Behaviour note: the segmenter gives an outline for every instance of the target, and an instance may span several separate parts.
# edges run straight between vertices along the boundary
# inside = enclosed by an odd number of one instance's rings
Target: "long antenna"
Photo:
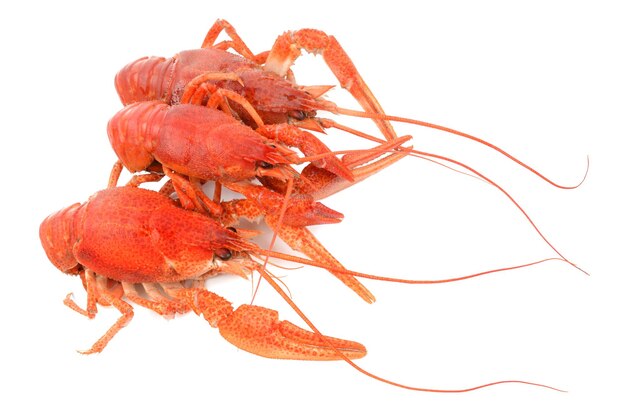
[[[566,391],[550,386],[532,382],[516,380],[511,380],[497,381],[468,388],[454,389],[439,389],[410,386],[392,381],[374,374],[364,369],[352,361],[329,341],[324,336],[304,313],[293,301],[263,269],[259,266],[258,270],[261,275],[290,306],[314,333],[318,335],[325,344],[336,352],[338,356],[355,369],[361,373],[375,380],[397,387],[414,391],[438,393],[464,393],[496,385],[507,384],[522,384],[545,388],[561,392]]]
[[[337,113],[352,116],[371,119],[381,119],[405,123],[412,124],[438,130],[469,139],[494,150],[505,156],[548,183],[555,187],[563,189],[574,189],[578,187],[585,181],[589,168],[589,158],[587,155],[587,164],[586,171],[583,178],[577,184],[570,186],[562,185],[555,182],[545,176],[532,167],[495,145],[487,141],[472,135],[447,127],[427,122],[407,118],[376,113],[371,113],[343,108],[337,107],[336,109]]]

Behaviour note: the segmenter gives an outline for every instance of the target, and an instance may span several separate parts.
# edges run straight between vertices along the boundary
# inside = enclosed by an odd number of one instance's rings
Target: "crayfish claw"
[[[278,312],[274,310],[252,305],[241,305],[227,318],[220,322],[219,329],[222,336],[228,341],[239,348],[254,354],[269,358],[299,360],[340,360],[345,358],[356,359],[364,357],[367,352],[365,347],[357,342],[317,334],[301,328],[288,321],[279,321]]]

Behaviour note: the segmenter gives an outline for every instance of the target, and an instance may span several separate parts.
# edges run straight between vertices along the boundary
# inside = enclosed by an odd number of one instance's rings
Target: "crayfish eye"
[[[259,161],[257,164],[258,167],[264,169],[269,169],[273,168],[273,165],[268,163],[264,161]]]
[[[233,227],[227,227],[226,229],[235,233],[237,233],[237,229]]]
[[[232,252],[228,249],[224,248],[220,248],[215,251],[215,255],[221,259],[221,260],[225,261],[229,260],[232,256]]]
[[[300,121],[304,120],[306,117],[306,115],[304,111],[300,110],[293,110],[288,113],[289,117],[294,119]]]

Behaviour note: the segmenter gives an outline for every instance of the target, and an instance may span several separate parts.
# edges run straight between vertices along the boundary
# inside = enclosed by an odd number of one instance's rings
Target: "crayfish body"
[[[86,353],[100,352],[123,326],[129,323],[133,316],[131,301],[169,317],[192,310],[201,315],[230,342],[244,350],[266,357],[284,359],[335,360],[344,358],[336,349],[341,349],[343,355],[353,359],[362,357],[367,353],[364,346],[356,342],[318,335],[298,327],[287,321],[279,321],[277,311],[257,306],[243,305],[234,310],[232,304],[223,298],[198,286],[208,277],[224,272],[248,277],[252,271],[264,272],[263,267],[249,256],[259,248],[206,215],[180,208],[170,198],[156,192],[132,187],[119,187],[103,190],[93,195],[85,204],[74,204],[47,217],[40,226],[40,239],[50,261],[64,273],[80,275],[88,293],[87,310],[80,309],[68,295],[64,303],[92,319],[96,313],[96,304],[111,305],[123,313],[119,320]],[[139,293],[143,289],[147,297]]]

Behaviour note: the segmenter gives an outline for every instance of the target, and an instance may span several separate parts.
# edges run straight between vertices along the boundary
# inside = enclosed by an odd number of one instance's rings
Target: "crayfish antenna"
[[[410,155],[430,161],[459,173],[467,175],[471,177],[479,179],[493,186],[506,196],[522,213],[533,228],[555,253],[568,263],[588,276],[590,274],[566,258],[558,251],[541,231],[521,205],[501,186],[496,183],[491,179],[468,165],[454,159],[440,155],[421,151],[405,147],[396,148],[400,154],[403,151],[410,152]],[[334,127],[357,135],[384,145],[387,141],[359,132],[330,120],[322,119],[319,121],[326,127]],[[445,164],[443,162],[453,164],[471,173],[471,174],[456,169]],[[587,158],[587,171],[583,180],[586,178],[589,167],[589,158]],[[576,186],[566,188],[575,188],[582,183],[582,181]]]
[[[320,268],[333,272],[348,274],[353,276],[372,280],[408,284],[439,284],[456,282],[496,273],[529,267],[551,261],[560,261],[572,264],[561,257],[547,258],[519,265],[497,268],[457,277],[441,279],[424,279],[420,280],[379,276],[327,265],[316,261],[287,254],[273,251],[269,251],[260,249],[256,253],[262,256],[266,256],[265,262],[270,257]]]
[[[445,161],[459,166],[471,172],[481,179],[495,187],[509,199],[520,211],[531,225],[535,231],[554,252],[566,262],[575,268],[587,275],[590,274],[569,260],[559,252],[541,231],[521,205],[502,187],[486,176],[473,168],[465,164],[450,158],[435,154],[414,150],[413,151],[414,153],[425,157]]]
[[[386,141],[363,132],[339,123],[329,119],[317,118],[318,123],[326,128],[330,128],[332,127],[362,138],[384,145],[388,145],[391,141]],[[410,156],[428,161],[437,164],[460,174],[466,175],[473,178],[480,179],[479,177],[452,167],[441,162],[422,156],[412,153],[413,146],[409,147],[398,147],[397,150],[408,151]],[[404,137],[401,137],[396,140],[402,140]],[[405,136],[410,137],[412,136]]]
[[[262,268],[257,269],[261,275],[298,315],[313,332],[317,335],[319,340],[328,348],[333,350],[339,357],[359,372],[375,380],[397,387],[413,391],[437,393],[463,393],[477,390],[497,385],[508,384],[521,384],[550,389],[559,392],[565,392],[565,391],[551,386],[527,381],[517,380],[510,380],[496,381],[467,388],[453,389],[440,389],[420,387],[416,387],[403,384],[381,377],[370,372],[358,365],[353,361],[341,350],[336,346],[324,335],[321,332],[294,302]]]
[[[298,163],[310,162],[325,158],[329,155],[344,155],[343,162],[347,165],[351,167],[365,164],[387,153],[411,150],[413,147],[402,147],[403,144],[412,139],[412,135],[407,135],[398,138],[393,141],[381,141],[381,145],[370,149],[342,150],[332,151],[304,157],[298,158]],[[355,179],[352,175],[348,181],[355,181]]]
[[[379,113],[372,113],[337,107],[335,111],[339,114],[371,119],[379,119],[416,125],[438,130],[469,139],[496,151],[508,158],[546,182],[555,187],[562,189],[574,189],[579,187],[586,179],[589,168],[589,158],[587,155],[587,164],[585,173],[583,177],[577,184],[568,186],[559,184],[548,178],[533,168],[499,147],[487,141],[477,137],[451,128],[428,122],[407,118],[387,115]]]
[[[275,244],[280,227],[281,228],[283,221],[293,189],[293,177],[287,180],[287,185],[284,196],[284,200],[279,213],[277,225],[273,232],[272,237],[268,249],[271,252]],[[268,254],[265,259],[262,267],[259,272],[266,272],[266,268],[270,257]],[[261,280],[260,280],[256,287],[252,297],[253,301],[259,289]]]
[[[374,280],[407,284],[439,284],[456,282],[490,274],[519,269],[529,267],[550,261],[560,261],[567,262],[561,258],[548,258],[519,265],[512,266],[493,269],[472,274],[453,278],[430,280],[416,280],[385,277],[363,274],[353,274],[358,277]]]

